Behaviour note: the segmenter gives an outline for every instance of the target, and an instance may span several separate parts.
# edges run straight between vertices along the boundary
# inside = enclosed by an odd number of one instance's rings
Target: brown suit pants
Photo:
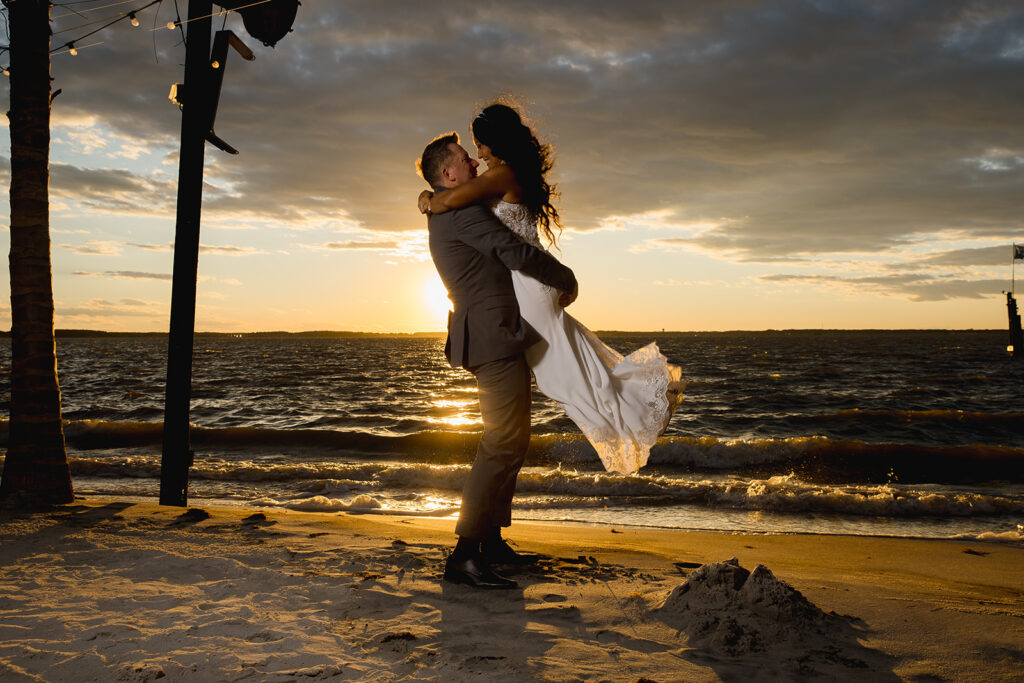
[[[523,464],[530,441],[531,373],[522,353],[514,356],[487,363],[470,369],[477,379],[479,403],[485,431],[479,443],[475,460],[464,488],[459,518],[455,531],[458,535],[474,539],[482,539],[498,527],[509,526],[511,522],[511,506],[518,474]]]

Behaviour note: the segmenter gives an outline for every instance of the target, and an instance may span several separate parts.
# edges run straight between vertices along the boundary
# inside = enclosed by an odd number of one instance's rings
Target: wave
[[[829,513],[894,517],[928,517],[1018,515],[1024,512],[1024,500],[1014,496],[973,493],[938,492],[893,485],[861,486],[832,486],[804,481],[794,474],[749,480],[683,480],[667,477],[636,478],[615,475],[571,476],[567,479],[561,470],[521,476],[517,494],[543,493],[584,497],[599,505],[608,504],[608,498],[647,499],[647,504],[668,505],[686,504],[756,511],[791,513]]]
[[[736,439],[670,436],[661,438],[652,451],[646,471],[729,472],[766,476],[796,473],[802,480],[830,483],[971,483],[994,481],[1024,482],[1024,449],[988,445],[934,446],[900,443],[876,443],[819,436]],[[364,463],[401,462],[445,465],[472,462],[479,437],[478,433],[426,431],[402,435],[322,429],[280,429],[261,427],[212,428],[193,426],[191,433],[192,444],[197,453],[195,471],[213,479],[222,476],[245,481],[342,478],[337,471],[344,461],[357,460]],[[79,451],[122,449],[158,450],[163,435],[161,422],[117,422],[98,420],[70,420],[64,425],[68,445]],[[541,434],[532,436],[526,465],[563,465],[596,472],[603,471],[593,447],[579,434]],[[158,476],[158,462],[128,454],[119,466],[111,457],[97,458],[95,467],[112,469],[110,476]],[[222,473],[218,462],[231,461],[231,473]],[[5,436],[7,420],[0,420],[0,440]],[[88,469],[86,457],[77,466]]]
[[[1024,494],[1019,486],[1005,485],[978,491],[952,490],[948,487],[895,484],[862,485],[852,484],[838,485],[809,481],[794,473],[765,477],[740,478],[735,475],[698,477],[656,472],[622,475],[572,469],[531,467],[520,472],[517,489],[517,509],[536,509],[620,506],[633,507],[688,506],[794,514],[831,514],[907,518],[934,518],[1024,515]],[[189,476],[196,482],[211,482],[225,490],[246,482],[249,496],[255,488],[285,502],[267,503],[312,510],[352,510],[395,506],[375,504],[383,497],[398,501],[457,500],[470,466],[417,463],[316,462],[296,463],[212,458],[197,461]],[[71,458],[72,473],[77,477],[118,477],[124,479],[159,476],[158,455]],[[406,502],[397,507],[410,508]]]
[[[982,541],[989,542],[1018,543],[1024,543],[1024,525],[1018,525],[1018,531],[988,532],[984,532],[973,534],[969,534],[963,533],[950,536],[952,540]]]
[[[1005,413],[990,413],[957,409],[870,409],[850,408],[831,413],[787,415],[780,416],[782,422],[787,423],[842,429],[846,426],[853,426],[868,433],[895,428],[933,432],[937,435],[947,435],[950,429],[969,430],[974,433],[1000,435],[1018,438],[1024,434],[1024,413],[1013,412]]]
[[[950,421],[960,423],[972,421],[991,423],[1004,424],[1018,428],[1024,423],[1024,413],[988,413],[955,409],[929,409],[925,410],[903,409],[878,409],[866,410],[854,408],[817,416],[808,416],[812,420],[853,419],[862,420],[866,418],[886,419],[895,418],[906,420],[919,420]]]

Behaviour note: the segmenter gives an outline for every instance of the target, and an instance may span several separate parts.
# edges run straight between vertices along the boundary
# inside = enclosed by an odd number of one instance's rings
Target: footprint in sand
[[[265,514],[261,513],[255,513],[242,519],[241,522],[245,527],[257,527],[270,526],[276,524],[276,521],[268,520]]]
[[[173,524],[177,525],[194,524],[210,518],[210,514],[205,510],[197,508],[190,508],[184,513],[175,518]]]

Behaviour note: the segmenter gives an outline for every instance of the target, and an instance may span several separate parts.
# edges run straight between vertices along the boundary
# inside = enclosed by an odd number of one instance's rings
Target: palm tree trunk
[[[0,496],[19,495],[32,502],[65,503],[74,499],[65,447],[61,415],[61,397],[57,376],[54,330],[54,311],[50,254],[48,199],[48,173],[50,102],[49,7],[48,0],[15,0],[6,3],[9,13],[11,67],[10,83],[11,187],[10,262],[12,325],[12,384],[9,443],[0,486]]]

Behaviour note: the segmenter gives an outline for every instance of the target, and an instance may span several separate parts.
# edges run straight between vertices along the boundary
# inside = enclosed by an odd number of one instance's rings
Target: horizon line
[[[925,331],[940,332],[1003,332],[1004,328],[871,328],[854,328],[782,328],[695,330],[643,329],[634,330],[620,329],[594,330],[594,334],[670,334],[741,333],[772,332],[921,332]],[[377,336],[400,337],[438,337],[447,335],[445,330],[408,332],[390,331],[332,330],[322,329],[297,331],[277,330],[227,331],[203,330],[193,331],[194,335],[241,336]],[[125,330],[115,331],[84,328],[55,328],[54,332],[55,336],[103,336],[120,335],[143,336],[167,336],[169,331],[137,331]],[[12,337],[12,330],[0,331],[0,337]]]

